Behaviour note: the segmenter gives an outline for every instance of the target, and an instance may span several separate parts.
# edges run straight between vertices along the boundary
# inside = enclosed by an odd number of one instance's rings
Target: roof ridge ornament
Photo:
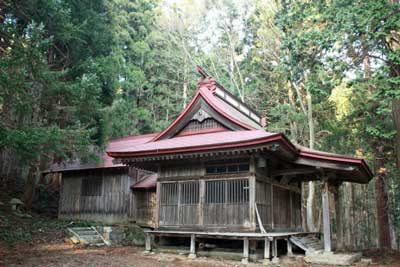
[[[208,74],[201,66],[197,65],[196,67],[198,72],[202,77],[198,82],[197,84],[197,88],[205,87],[212,92],[214,92],[215,91],[217,87],[217,83],[215,79]]]

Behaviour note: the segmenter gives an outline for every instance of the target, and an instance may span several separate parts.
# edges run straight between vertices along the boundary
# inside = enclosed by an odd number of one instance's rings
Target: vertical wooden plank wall
[[[301,194],[299,190],[296,190],[292,187],[280,184],[267,177],[263,174],[257,174],[256,199],[256,203],[264,228],[272,230],[297,230],[301,229]]]
[[[250,175],[249,172],[239,173],[232,177],[224,174],[209,175],[205,175],[205,168],[203,162],[196,162],[191,164],[172,165],[162,166],[159,175],[159,195],[158,221],[159,227],[164,228],[194,229],[198,230],[210,228],[216,231],[222,231],[232,229],[252,231],[256,228],[254,208],[255,190],[255,176]],[[198,191],[198,200],[194,203],[183,203],[179,201],[183,196],[187,196],[188,183],[198,183],[198,187],[196,187],[196,195]],[[231,183],[228,181],[238,181],[240,180],[247,181],[246,197],[247,201],[243,204],[239,199],[239,183]],[[211,200],[206,198],[206,183],[209,186],[212,194],[216,199]],[[214,182],[214,184],[210,185],[209,182]],[[240,185],[243,189],[244,184]]]
[[[132,178],[123,170],[109,170],[97,169],[99,170],[72,172],[63,174],[63,185],[60,192],[59,218],[63,218],[89,220],[100,221],[116,221],[127,220],[128,208],[129,208],[131,195],[130,188],[133,182]],[[81,191],[83,178],[94,179],[102,178],[102,187],[100,195],[88,196],[83,196]]]

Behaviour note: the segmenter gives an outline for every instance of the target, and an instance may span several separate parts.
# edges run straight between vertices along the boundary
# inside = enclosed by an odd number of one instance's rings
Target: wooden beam
[[[324,168],[336,170],[343,171],[351,172],[356,170],[358,168],[348,164],[340,163],[336,163],[328,162],[316,159],[309,159],[299,157],[293,163],[298,164],[310,166]]]
[[[314,168],[294,168],[292,169],[276,170],[271,172],[271,176],[273,177],[282,176],[296,175],[307,174],[317,173],[320,171]]]
[[[330,219],[330,215],[329,206],[330,208],[329,201],[329,183],[328,181],[324,181],[324,186],[322,194],[322,198],[323,218],[323,224],[324,244],[324,248],[325,252],[330,252],[332,251],[331,244],[331,238]]]
[[[258,211],[257,204],[256,202],[254,205],[256,213],[257,219],[257,220],[261,233],[266,233],[265,229],[264,229],[262,221]]]

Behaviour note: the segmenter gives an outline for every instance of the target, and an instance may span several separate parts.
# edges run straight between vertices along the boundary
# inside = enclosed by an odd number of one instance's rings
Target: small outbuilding
[[[83,164],[78,160],[71,162],[55,165],[45,173],[61,173],[61,180],[58,217],[61,219],[82,220],[102,222],[107,223],[117,223],[138,222],[140,225],[150,227],[155,226],[151,215],[155,206],[154,204],[157,174],[140,169],[130,167],[120,164],[114,164],[111,157],[104,153],[100,155],[100,164]],[[114,149],[136,144],[153,138],[156,135],[145,135],[138,137],[129,137],[110,140],[107,145],[107,149]]]

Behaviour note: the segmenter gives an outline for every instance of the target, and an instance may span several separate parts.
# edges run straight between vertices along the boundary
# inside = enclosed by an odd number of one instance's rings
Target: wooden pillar
[[[279,261],[277,249],[277,240],[275,237],[273,240],[272,252],[273,256],[272,262],[274,263],[278,263]]]
[[[256,213],[255,209],[256,199],[256,180],[255,176],[247,178],[249,179],[249,212],[251,227],[252,230],[256,230],[257,225],[256,224]]]
[[[146,252],[150,252],[151,250],[151,237],[149,233],[145,233],[145,250]]]
[[[205,182],[204,180],[200,180],[199,183],[199,210],[200,208],[199,215],[199,225],[202,226],[204,225],[204,212],[205,194]],[[204,167],[203,169],[205,169]]]
[[[289,256],[293,256],[292,245],[291,241],[290,241],[289,237],[286,239],[287,243],[287,255]]]
[[[249,240],[249,254],[254,256],[257,260],[257,244],[258,244],[257,240]]]
[[[265,237],[264,246],[264,260],[269,262],[270,258],[270,241],[268,237]]]
[[[243,257],[241,262],[243,263],[241,264],[248,264],[249,252],[249,242],[248,237],[245,237],[243,240]]]
[[[156,187],[156,204],[155,219],[154,217],[155,223],[155,228],[157,229],[159,226],[160,211],[161,203],[161,183],[159,182],[157,182]]]
[[[190,244],[190,253],[188,257],[191,259],[195,259],[196,257],[196,251],[195,236],[194,234],[191,235]]]
[[[331,244],[331,238],[330,219],[330,215],[329,206],[330,208],[329,201],[329,183],[326,179],[326,181],[324,181],[324,186],[322,194],[322,198],[323,218],[323,226],[324,244],[324,248],[325,252],[330,252],[332,251]]]

